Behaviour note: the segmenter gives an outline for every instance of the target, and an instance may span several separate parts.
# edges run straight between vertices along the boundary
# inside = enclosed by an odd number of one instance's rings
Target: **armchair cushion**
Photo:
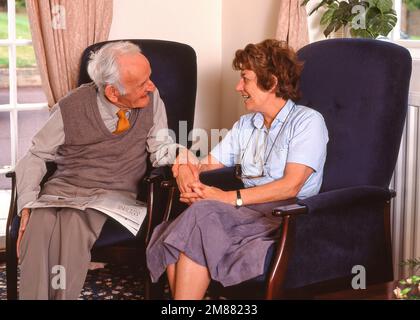
[[[390,193],[378,188],[364,188],[348,191],[339,190],[334,192],[338,195],[337,199],[333,198],[333,192],[328,192],[298,202],[307,206],[307,213],[295,216],[295,234],[293,251],[300,254],[293,254],[287,268],[284,288],[296,288],[330,279],[352,277],[352,268],[356,265],[362,265],[368,273],[366,279],[368,283],[374,283],[381,279],[389,279],[390,256],[386,249],[388,245],[384,215],[385,201],[390,199]],[[363,194],[363,189],[366,191],[370,189],[369,194]],[[370,274],[368,270],[376,270]],[[380,251],[376,248],[385,248]]]

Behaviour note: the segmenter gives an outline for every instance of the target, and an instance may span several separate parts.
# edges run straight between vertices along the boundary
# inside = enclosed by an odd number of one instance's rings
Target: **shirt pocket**
[[[289,149],[287,145],[278,145],[273,147],[273,150],[267,162],[267,167],[268,165],[267,171],[269,176],[275,180],[282,178],[284,174],[284,170],[286,165]]]

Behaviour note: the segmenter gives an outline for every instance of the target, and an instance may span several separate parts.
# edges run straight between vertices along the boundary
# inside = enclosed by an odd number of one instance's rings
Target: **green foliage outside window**
[[[410,10],[416,10],[420,9],[420,0],[403,0],[406,5],[407,5],[407,9]]]
[[[25,5],[25,0],[15,0],[15,6],[17,9],[21,9],[25,8],[26,4]],[[0,8],[6,8],[7,6],[7,0],[0,0]]]

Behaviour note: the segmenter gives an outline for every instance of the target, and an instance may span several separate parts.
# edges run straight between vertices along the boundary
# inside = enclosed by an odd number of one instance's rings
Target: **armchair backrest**
[[[325,191],[357,185],[373,185],[388,188],[397,158],[408,105],[408,93],[411,70],[411,56],[405,48],[385,41],[362,39],[333,39],[312,43],[299,50],[298,55],[305,63],[301,79],[302,99],[298,102],[318,110],[324,117],[329,133],[329,140],[323,183],[321,191]]]
[[[188,45],[170,41],[147,39],[130,39],[121,41],[129,41],[139,46],[144,54],[148,59],[151,65],[152,72],[151,79],[159,90],[161,97],[165,104],[168,120],[168,127],[173,130],[178,138],[180,133],[179,126],[179,121],[186,121],[187,128],[187,132],[191,131],[193,127],[197,82],[197,70],[196,55],[194,49]],[[92,81],[87,72],[87,63],[91,52],[97,50],[107,43],[122,40],[114,40],[93,44],[85,49],[82,56],[79,77],[78,85],[84,84]]]

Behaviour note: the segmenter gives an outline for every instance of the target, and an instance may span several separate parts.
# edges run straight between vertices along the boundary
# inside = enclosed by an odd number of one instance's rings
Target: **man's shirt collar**
[[[121,109],[120,108],[110,102],[105,96],[103,91],[99,90],[98,92],[98,96],[101,104],[102,104],[104,110],[112,117],[116,117],[117,112]]]

